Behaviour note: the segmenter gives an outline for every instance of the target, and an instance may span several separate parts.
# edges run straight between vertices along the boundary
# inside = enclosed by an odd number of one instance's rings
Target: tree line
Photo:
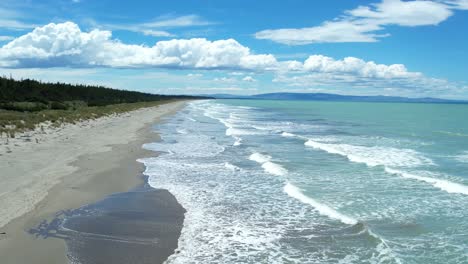
[[[12,110],[29,110],[33,111],[45,108],[54,109],[65,109],[82,105],[91,106],[102,106],[114,104],[127,103],[145,102],[176,99],[196,99],[201,97],[178,95],[162,95],[139,92],[114,89],[100,86],[60,83],[62,82],[52,83],[42,82],[30,79],[16,80],[12,78],[0,77],[0,108]]]

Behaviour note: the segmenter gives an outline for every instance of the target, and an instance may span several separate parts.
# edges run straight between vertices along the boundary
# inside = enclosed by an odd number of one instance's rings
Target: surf
[[[261,166],[267,173],[278,176],[283,176],[287,174],[288,172],[285,168],[278,164],[273,162],[271,162],[272,157],[268,155],[264,155],[260,153],[254,153],[249,156],[249,159],[258,163],[262,165]]]
[[[284,187],[284,192],[289,195],[289,196],[298,200],[305,204],[312,205],[310,206],[314,207],[319,214],[326,216],[332,219],[338,220],[344,224],[353,225],[357,224],[358,222],[357,220],[349,216],[347,216],[326,205],[321,203],[306,195],[296,186],[288,182]]]

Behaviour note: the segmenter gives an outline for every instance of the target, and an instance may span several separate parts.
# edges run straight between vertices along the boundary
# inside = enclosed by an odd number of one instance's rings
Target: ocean
[[[191,102],[181,111],[155,127],[161,134],[162,141],[148,144],[143,147],[162,153],[157,157],[143,159],[150,186],[169,190],[187,211],[177,253],[168,258],[167,263],[454,263],[468,263],[468,121],[468,105],[440,104],[378,103],[245,100],[205,100]]]

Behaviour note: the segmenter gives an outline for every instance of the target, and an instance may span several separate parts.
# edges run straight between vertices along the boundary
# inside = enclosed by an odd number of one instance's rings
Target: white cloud
[[[205,26],[214,24],[215,23],[204,19],[197,15],[186,15],[177,17],[171,16],[163,16],[151,21],[137,24],[105,24],[104,27],[105,28],[113,30],[123,30],[142,33],[147,36],[162,37],[172,37],[176,36],[165,29],[192,27]]]
[[[187,77],[203,77],[203,74],[199,73],[191,73],[187,74]]]
[[[126,44],[112,38],[112,32],[98,29],[83,33],[78,26],[71,22],[58,24],[50,24],[35,29],[31,32],[15,39],[0,48],[0,67],[13,69],[62,67],[77,68],[126,68],[148,70],[157,68],[203,70],[223,70],[232,77],[225,77],[214,79],[218,82],[233,85],[256,81],[250,74],[273,74],[277,77],[272,81],[287,86],[309,88],[317,88],[343,86],[351,88],[364,88],[380,89],[391,88],[395,90],[410,89],[421,91],[442,89],[455,91],[457,87],[461,87],[447,81],[425,77],[422,73],[409,71],[403,64],[381,64],[352,57],[337,59],[321,55],[312,55],[302,62],[297,60],[279,60],[271,54],[253,54],[249,48],[232,39],[210,41],[202,38],[186,39],[177,39],[156,42],[153,46]],[[174,77],[171,81],[192,83],[195,79],[208,87],[213,80],[199,78],[198,72],[187,74],[187,78]]]
[[[260,31],[255,34],[256,39],[268,39],[277,42],[290,45],[300,45],[316,43],[357,42],[377,42],[380,38],[390,36],[382,32],[387,26],[392,25],[404,26],[408,27],[421,26],[436,25],[444,21],[454,14],[452,9],[468,9],[468,0],[448,1],[438,1],[416,0],[412,1],[392,0],[383,0],[382,2],[368,6],[360,6],[355,9],[346,11],[345,15],[331,21],[327,21],[318,26],[301,28],[271,29]]]
[[[146,30],[143,30],[141,31],[144,35],[158,37],[173,37],[174,35],[166,31],[155,30],[151,30],[150,29]]]
[[[161,17],[153,21],[145,23],[142,23],[141,26],[149,28],[164,28],[185,27],[202,26],[211,25],[215,23],[205,20],[197,15],[188,15],[176,17],[172,17],[164,16],[166,17]]]
[[[266,30],[258,32],[254,35],[258,39],[268,39],[280,43],[291,45],[302,45],[307,44],[329,42],[327,43],[344,42],[373,42],[377,41],[377,37],[385,35],[367,34],[369,32],[381,30],[382,28],[378,25],[374,23],[368,23],[356,21],[345,20],[343,21],[338,21],[326,22],[319,26],[315,27],[294,29],[294,28],[270,30]]]
[[[402,64],[385,65],[350,57],[339,60],[321,55],[312,55],[303,62],[293,60],[279,61],[271,54],[252,54],[249,48],[242,45],[233,39],[210,41],[202,38],[186,39],[175,39],[167,41],[159,41],[153,46],[135,45],[125,44],[119,41],[112,39],[110,31],[94,30],[87,32],[82,32],[78,26],[71,22],[58,24],[50,24],[37,28],[31,32],[15,39],[0,48],[0,65],[7,67],[25,68],[36,67],[101,67],[154,68],[159,67],[197,69],[235,69],[248,71],[303,72],[346,73],[368,78],[408,78],[417,77],[422,74],[410,72]],[[239,75],[243,73],[231,72],[230,75]]]
[[[387,65],[381,64],[377,64],[372,61],[365,61],[361,59],[353,57],[347,57],[342,60],[336,60],[330,57],[319,55],[314,55],[306,59],[303,66],[305,71],[309,72],[328,73],[349,74],[355,76],[367,78],[386,79],[409,78],[417,78],[422,76],[422,73],[413,72],[409,72],[404,65],[400,64]]]
[[[0,34],[0,41],[8,41],[14,39],[14,37],[10,36],[1,36]]]
[[[250,76],[245,76],[242,80],[242,81],[251,82],[256,82],[257,80]]]
[[[140,45],[131,45],[112,39],[110,31],[94,30],[87,32],[82,32],[78,26],[71,22],[57,24],[52,23],[35,29],[27,34],[17,38],[0,48],[0,65],[7,67],[58,67],[62,66],[81,67],[161,67],[207,69],[218,69],[223,68],[257,70],[262,70],[273,68],[276,61],[272,55],[264,54],[256,55],[251,53],[249,48],[242,45],[233,39],[210,41],[201,38],[187,39],[177,39],[166,41],[160,41],[151,47]]]
[[[375,22],[380,25],[418,26],[432,25],[436,25],[444,21],[453,14],[448,5],[436,2],[424,0],[409,1],[393,0],[383,0],[381,3],[375,4],[371,7],[367,6],[359,6],[358,8],[345,12],[349,15],[355,18],[362,19],[368,19],[372,22]]]
[[[441,2],[450,5],[454,9],[464,10],[468,10],[468,0],[443,0],[439,2]]]
[[[227,74],[235,76],[241,76],[245,75],[245,72],[231,72]]]
[[[217,77],[213,79],[213,81],[218,82],[230,83],[234,83],[238,80],[236,78],[224,77],[218,78],[220,77]]]

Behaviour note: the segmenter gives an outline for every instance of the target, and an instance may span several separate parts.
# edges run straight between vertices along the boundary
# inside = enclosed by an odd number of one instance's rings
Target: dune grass
[[[128,103],[89,107],[85,106],[74,109],[64,110],[54,110],[50,109],[31,112],[27,112],[7,110],[0,110],[0,136],[14,138],[16,134],[37,128],[41,123],[49,121],[54,126],[59,126],[65,123],[74,123],[85,120],[94,119],[105,116],[127,112],[143,108],[156,106],[174,101],[176,101],[174,98],[170,100],[163,100],[151,102],[146,102]]]

